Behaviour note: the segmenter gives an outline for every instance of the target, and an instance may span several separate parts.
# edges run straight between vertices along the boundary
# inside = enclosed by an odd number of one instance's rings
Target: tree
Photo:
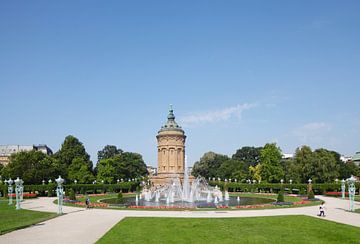
[[[85,183],[91,183],[95,178],[90,170],[88,162],[83,158],[74,158],[68,169],[68,178],[72,183],[75,179],[76,180],[80,183],[84,184]]]
[[[231,159],[227,158],[229,159],[224,160],[218,170],[217,174],[220,178],[225,179],[234,178],[238,179],[245,178],[246,176],[243,171],[243,162],[237,160]]]
[[[232,155],[232,159],[238,160],[244,162],[244,169],[246,169],[247,170],[249,166],[256,166],[260,161],[260,153],[262,149],[262,147],[254,147],[246,146],[239,149],[237,150],[235,154]]]
[[[118,175],[116,174],[117,170],[117,163],[116,159],[112,158],[108,158],[108,159],[101,159],[97,165],[97,179],[99,182],[103,180],[104,182],[109,183],[113,183],[116,179],[114,178]]]
[[[30,151],[28,152],[21,152],[14,154],[10,157],[10,163],[4,167],[3,172],[3,176],[7,178],[13,178],[19,177],[23,179],[26,184],[39,184],[45,179],[53,179],[63,172],[60,163],[57,159],[51,157],[39,151]]]
[[[81,142],[75,137],[71,135],[70,135],[65,138],[65,139],[62,145],[61,144],[61,149],[57,152],[56,152],[54,156],[62,163],[67,167],[71,165],[72,161],[76,158],[81,158],[87,163],[89,168],[92,168],[92,162],[90,161],[90,157],[88,153],[86,152],[85,148]]]
[[[86,152],[85,148],[81,142],[75,137],[69,134],[65,139],[59,151],[54,154],[54,157],[59,160],[63,168],[66,169],[63,173],[63,177],[70,180],[77,180],[84,183],[89,182],[94,178],[92,173],[93,167],[89,154]],[[75,168],[76,169],[81,169],[81,172],[76,172]],[[70,176],[70,169],[74,169],[73,170]],[[83,164],[86,164],[86,169],[85,169]],[[81,175],[82,172],[85,175]],[[74,165],[72,164],[76,161]]]
[[[118,179],[130,179],[142,177],[147,175],[147,169],[145,164],[141,155],[137,153],[128,152],[124,152],[107,159],[103,159],[98,163],[97,168],[98,168],[97,173],[97,179],[101,181],[102,180],[109,183],[114,182]]]
[[[297,164],[296,163],[294,159],[282,159],[280,163],[283,169],[285,175],[284,179],[287,183],[288,182],[291,180],[295,183],[301,183],[301,177],[300,166]]]
[[[120,155],[114,156],[116,157],[113,158],[118,160],[117,174],[120,176],[124,176],[120,178],[136,178],[141,177],[147,175],[147,169],[142,157],[140,154],[131,152],[125,152]]]
[[[284,176],[283,170],[281,166],[280,165],[280,161],[282,157],[282,155],[281,150],[277,147],[275,143],[270,143],[272,144],[266,144],[264,148],[261,150],[260,157],[261,169],[260,174],[262,179],[267,182],[271,183],[275,182],[279,182]]]
[[[328,182],[332,182],[337,178],[339,177],[339,171],[340,167],[337,163],[334,153],[325,149],[318,149],[314,151],[314,173],[313,180],[316,182],[321,183]]]
[[[308,179],[312,178],[315,173],[314,170],[316,169],[313,167],[314,163],[314,156],[312,151],[310,147],[308,146],[303,146],[301,147],[296,149],[294,160],[295,164],[298,165],[299,169],[298,173],[300,177],[300,181],[303,183],[307,183]]]
[[[258,182],[262,180],[261,175],[261,164],[257,164],[256,166],[249,166],[249,172],[251,176],[251,178],[257,180]]]
[[[100,152],[99,150],[97,154],[98,156],[98,162],[99,162],[103,159],[108,159],[113,157],[117,155],[119,155],[123,153],[123,150],[119,149],[117,149],[117,147],[113,145],[106,145]]]
[[[192,173],[195,177],[200,176],[207,178],[210,177],[220,177],[219,173],[219,169],[223,162],[229,160],[228,156],[219,154],[212,152],[206,152],[200,159],[200,161],[196,162],[195,163],[193,167]]]

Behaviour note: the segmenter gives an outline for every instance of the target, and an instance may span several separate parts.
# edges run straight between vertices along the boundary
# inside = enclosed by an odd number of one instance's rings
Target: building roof
[[[360,152],[356,152],[356,153],[352,158],[353,161],[360,161]]]
[[[160,131],[158,132],[165,131],[179,131],[184,133],[183,129],[176,123],[175,118],[175,114],[174,116],[172,105],[170,105],[169,113],[167,117],[167,121],[165,125],[161,127]]]

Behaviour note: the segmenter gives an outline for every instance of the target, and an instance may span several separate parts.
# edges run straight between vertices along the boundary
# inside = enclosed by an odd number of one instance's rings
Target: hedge
[[[302,192],[307,192],[308,184],[295,184],[297,183],[290,184],[286,183],[282,184],[278,183],[258,183],[254,184],[242,183],[231,182],[215,181],[209,181],[209,185],[213,186],[217,186],[223,189],[227,188],[229,192],[264,192],[277,193],[282,190],[284,190],[284,192],[298,194]],[[341,191],[341,183],[321,183],[317,184],[312,184],[312,188],[315,194],[323,194],[329,191]],[[356,182],[356,189],[359,190],[360,182]],[[348,191],[348,187],[346,183],[346,191]]]
[[[116,184],[74,184],[64,185],[64,190],[67,191],[67,189],[73,189],[77,193],[81,193],[83,194],[88,193],[92,193],[97,194],[95,193],[118,192],[134,192],[139,184],[139,182],[123,182]],[[56,196],[56,189],[57,185],[54,183],[49,184],[31,185],[24,185],[24,192],[36,193],[40,196]],[[2,196],[7,195],[7,185],[0,184],[0,191],[2,192]]]

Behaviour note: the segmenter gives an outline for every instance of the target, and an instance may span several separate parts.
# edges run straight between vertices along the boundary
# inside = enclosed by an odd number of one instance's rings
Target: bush
[[[75,192],[71,187],[68,192],[68,196],[70,200],[76,200],[76,197]]]
[[[305,195],[305,191],[302,187],[299,192],[299,195],[304,196]]]
[[[117,196],[116,204],[117,203],[123,203],[123,196],[122,192],[119,192]]]
[[[277,202],[285,202],[284,197],[284,192],[283,191],[279,191],[277,198]]]
[[[311,200],[315,199],[315,196],[313,191],[309,191],[311,192],[308,192],[308,199]]]

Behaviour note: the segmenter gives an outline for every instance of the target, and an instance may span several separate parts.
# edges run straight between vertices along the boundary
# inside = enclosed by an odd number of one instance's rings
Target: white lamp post
[[[55,180],[57,184],[57,190],[56,190],[58,201],[58,212],[57,212],[59,215],[63,213],[62,211],[63,199],[63,188],[62,184],[64,183],[64,179],[60,178],[62,177],[60,176]]]
[[[12,205],[13,202],[12,197],[13,190],[12,183],[13,185],[13,180],[10,178],[9,180],[5,181],[8,185],[8,193],[9,201],[8,205]]]
[[[354,201],[355,193],[356,189],[355,184],[356,179],[352,176],[348,179],[348,183],[349,199],[350,200],[349,207],[349,211],[355,211]]]
[[[342,195],[342,199],[345,199],[345,189],[346,191],[345,181],[346,180],[342,179],[341,184]]]
[[[15,182],[15,186],[16,200],[16,210],[17,210],[21,209],[20,203],[21,187],[21,181],[18,176],[17,179],[13,182]]]
[[[75,186],[76,185],[78,181],[75,179],[74,182]]]
[[[284,180],[282,179],[280,181],[282,185],[284,182]]]
[[[20,200],[22,203],[23,199],[24,187],[23,184],[24,182],[21,178],[20,180]]]
[[[291,185],[293,181],[293,180],[291,178],[289,181]]]

